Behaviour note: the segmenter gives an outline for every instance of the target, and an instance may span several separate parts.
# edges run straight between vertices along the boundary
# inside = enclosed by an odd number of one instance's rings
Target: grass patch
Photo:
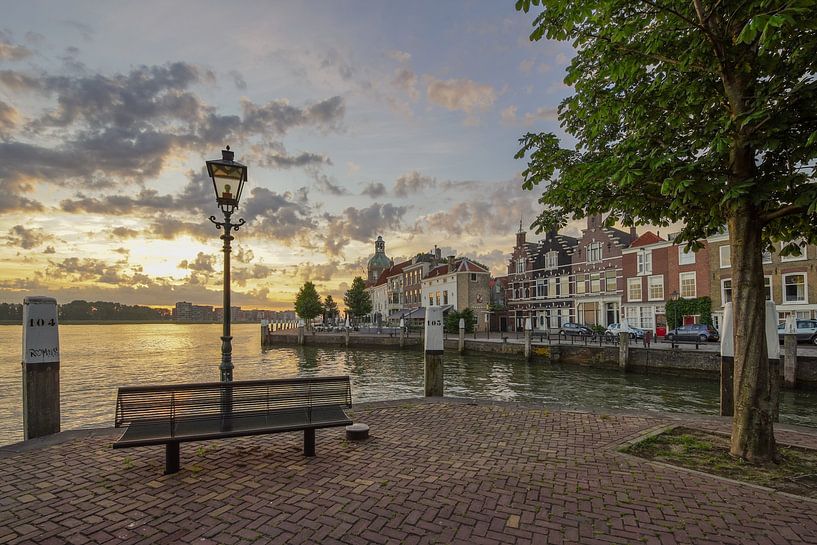
[[[707,432],[679,427],[651,437],[622,449],[622,451],[645,459],[658,461],[686,468],[813,498],[817,498],[817,450],[804,449],[779,445],[780,463],[757,466],[732,457],[729,453],[729,437]]]

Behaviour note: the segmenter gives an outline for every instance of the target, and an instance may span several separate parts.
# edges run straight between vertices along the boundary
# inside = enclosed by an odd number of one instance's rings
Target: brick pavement
[[[0,449],[0,544],[173,544],[360,543],[579,544],[746,544],[817,543],[817,502],[646,462],[614,451],[617,444],[674,421],[672,416],[553,411],[536,405],[413,401],[357,406],[354,419],[371,425],[372,439],[364,443],[345,442],[342,429],[317,431],[317,458],[302,458],[301,434],[280,434],[182,445],[182,472],[163,477],[163,447],[111,450],[113,430],[61,435],[35,448]],[[777,436],[805,445],[817,445],[816,435],[780,431]],[[727,423],[711,419],[701,422],[702,428],[725,428]]]

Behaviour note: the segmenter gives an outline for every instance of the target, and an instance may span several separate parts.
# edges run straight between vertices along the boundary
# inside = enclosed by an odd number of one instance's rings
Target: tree
[[[817,144],[816,86],[814,77],[817,55],[817,7],[812,0],[758,0],[715,2],[693,0],[517,0],[516,8],[527,13],[532,6],[543,6],[533,22],[532,39],[572,40],[576,53],[567,70],[565,82],[575,90],[559,107],[559,120],[574,141],[564,147],[553,133],[526,134],[516,158],[528,158],[522,185],[528,190],[541,183],[545,190],[539,200],[544,210],[534,223],[539,232],[564,226],[568,218],[608,212],[607,224],[631,225],[685,223],[677,239],[692,249],[701,248],[701,240],[727,225],[731,244],[735,345],[735,402],[730,453],[757,464],[776,458],[771,401],[772,380],[764,334],[765,297],[761,254],[774,241],[817,240],[817,184],[813,179]],[[788,243],[782,253],[796,253],[795,243]]]
[[[332,321],[339,315],[337,303],[333,299],[332,295],[327,295],[324,300],[323,312],[324,318],[324,322]]]
[[[465,329],[466,333],[473,333],[477,321],[473,311],[471,308],[466,308],[461,312],[451,309],[446,316],[444,324],[445,330],[449,333],[459,333],[459,320],[462,318],[465,322]]]
[[[365,289],[364,281],[359,276],[354,278],[351,286],[346,292],[344,296],[344,304],[347,310],[353,317],[358,318],[369,314],[372,310],[372,303],[370,295]]]
[[[323,309],[320,297],[313,283],[308,281],[300,288],[294,303],[296,314],[301,318],[309,322],[322,313]]]

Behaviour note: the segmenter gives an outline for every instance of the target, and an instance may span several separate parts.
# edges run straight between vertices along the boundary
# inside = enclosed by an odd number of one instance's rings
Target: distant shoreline
[[[60,325],[129,325],[152,324],[185,325],[222,325],[221,322],[203,322],[191,321],[179,322],[168,320],[136,320],[132,321],[128,320],[68,320],[59,322]],[[12,320],[0,320],[0,325],[22,325],[21,322]],[[233,324],[256,324],[260,325],[260,322],[235,322],[234,320]]]

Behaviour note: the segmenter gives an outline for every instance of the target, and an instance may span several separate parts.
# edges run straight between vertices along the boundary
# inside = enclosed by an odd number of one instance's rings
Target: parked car
[[[611,336],[618,336],[622,332],[629,332],[631,338],[643,338],[645,331],[642,329],[627,325],[626,328],[622,328],[620,323],[611,323],[607,328],[604,335]]]
[[[571,323],[567,322],[569,323],[565,323],[560,327],[559,334],[564,337],[569,336],[593,336],[593,331],[589,327],[579,324],[575,323]]]
[[[675,340],[698,341],[702,342],[711,341],[719,341],[719,333],[712,325],[704,324],[689,324],[669,331],[665,338],[670,341]]]
[[[796,320],[795,334],[798,342],[808,342],[817,345],[817,320]],[[778,333],[781,344],[783,342],[785,333],[785,324],[780,324],[778,327]]]

